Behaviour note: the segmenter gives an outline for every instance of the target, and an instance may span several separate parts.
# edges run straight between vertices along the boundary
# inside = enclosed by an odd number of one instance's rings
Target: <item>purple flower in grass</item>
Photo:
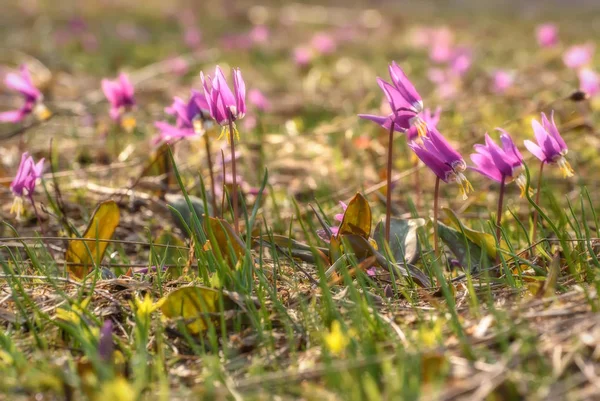
[[[426,136],[422,137],[422,145],[412,140],[409,145],[418,157],[422,161],[435,173],[437,177],[447,183],[453,182],[457,182],[464,200],[466,200],[468,193],[473,190],[472,186],[463,173],[466,169],[466,164],[460,153],[457,152],[436,129],[428,127]]]
[[[554,47],[558,42],[558,29],[555,24],[549,23],[544,23],[546,24],[539,25],[536,30],[536,36],[539,46],[547,48]]]
[[[101,83],[102,89],[106,97],[110,104],[110,117],[115,121],[119,121],[125,112],[130,110],[136,104],[134,96],[134,89],[127,75],[121,72],[117,80],[112,81],[104,78]]]
[[[201,72],[201,78],[203,85],[205,97],[208,103],[209,111],[211,116],[219,125],[224,126],[244,117],[246,113],[246,89],[245,84],[239,69],[233,69],[233,93],[229,87],[221,68],[217,65],[214,78],[205,75]],[[221,136],[226,132],[223,129]],[[236,136],[239,136],[236,130]]]
[[[43,95],[34,85],[29,71],[25,65],[20,66],[20,74],[12,73],[7,74],[5,80],[6,86],[14,91],[18,92],[24,97],[24,102],[20,109],[0,113],[0,122],[8,122],[15,123],[20,122],[35,111],[38,117],[43,120],[48,118],[50,114],[41,102],[43,99]]]
[[[175,117],[176,121],[174,126],[164,121],[155,122],[155,127],[160,130],[160,134],[153,139],[153,143],[168,142],[177,139],[195,136],[203,132],[202,122],[208,115],[209,106],[204,95],[196,91],[192,91],[190,98],[187,102],[178,97],[174,98],[173,104],[165,109],[166,113]]]
[[[318,229],[317,231],[317,235],[326,242],[329,242],[329,239],[327,238],[327,234],[324,229]],[[341,223],[343,219],[344,215],[344,213],[339,213],[335,215],[334,216],[334,220],[339,222]],[[332,235],[336,236],[338,234],[339,226],[331,226],[333,227],[329,227],[332,234]],[[347,204],[341,201],[340,200],[339,204],[343,211],[344,212],[345,212],[347,208]]]
[[[568,68],[575,69],[579,69],[589,64],[592,60],[594,54],[595,48],[594,43],[589,43],[585,44],[572,46],[566,50],[563,55],[563,59],[564,63]]]
[[[502,147],[495,143],[486,132],[485,137],[485,145],[478,144],[474,145],[476,153],[469,155],[475,165],[474,170],[487,177],[495,181],[500,182],[504,181],[507,183],[515,181],[521,190],[521,196],[524,195],[526,187],[526,180],[521,171],[523,166],[523,158],[508,132],[498,128],[501,133],[500,138]]]
[[[502,70],[498,70],[493,73],[492,91],[497,94],[503,94],[513,85],[514,81],[514,74],[508,71]]]
[[[359,117],[373,121],[387,129],[391,129],[391,124],[394,124],[394,131],[404,132],[413,126],[417,126],[417,131],[424,136],[426,124],[419,115],[423,110],[423,103],[421,97],[400,67],[394,61],[389,67],[389,72],[393,85],[378,77],[377,80],[380,87],[384,93],[393,112],[387,116],[381,116],[360,114]]]
[[[113,325],[111,320],[106,320],[100,330],[100,336],[98,344],[98,353],[102,361],[108,362],[111,360],[114,350],[114,344],[112,336]]]
[[[532,125],[537,144],[529,140],[524,141],[525,147],[536,157],[543,163],[554,164],[558,165],[562,172],[565,178],[570,177],[574,175],[574,171],[565,157],[568,152],[567,146],[560,134],[554,120],[554,111],[551,115],[551,120],[547,119],[546,115],[542,112],[542,124],[534,119]]]
[[[20,218],[23,208],[23,196],[31,197],[35,188],[37,179],[41,177],[43,168],[44,160],[43,158],[36,164],[28,152],[23,152],[16,176],[10,185],[10,189],[15,197],[15,199],[11,208],[11,213],[16,213],[17,219]]]

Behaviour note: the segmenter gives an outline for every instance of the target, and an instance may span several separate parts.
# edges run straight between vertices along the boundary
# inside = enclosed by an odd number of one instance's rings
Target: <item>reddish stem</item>
[[[391,212],[392,174],[393,158],[392,160],[393,142],[394,124],[393,120],[390,125],[388,144],[387,172],[386,203],[386,210],[385,233],[385,241],[389,243],[390,238],[391,220]]]
[[[229,122],[229,134],[231,155],[232,173],[232,186],[233,184],[232,193],[233,212],[234,222],[234,230],[237,235],[239,235],[239,229],[238,206],[238,193],[236,171],[235,146],[235,138],[233,126],[233,119],[230,115]]]
[[[439,258],[438,231],[438,219],[439,197],[439,192],[440,178],[436,176],[435,188],[434,193],[434,250],[436,258]]]
[[[498,249],[497,253],[496,262],[499,263],[500,255],[501,233],[501,222],[503,206],[503,201],[506,181],[506,177],[502,175],[498,204],[497,212],[496,227],[496,236],[498,243]]]
[[[535,202],[538,207],[540,204],[540,197],[542,185],[542,180],[543,170],[545,162],[543,160],[540,165],[540,168],[538,180],[538,185]],[[533,229],[531,241],[534,243],[536,238],[537,228],[538,217],[538,213],[537,208],[535,211],[534,209],[533,225]]]
[[[213,210],[213,214],[216,215],[217,211],[217,204],[215,187],[215,183],[211,153],[211,149],[210,145],[208,132],[204,133],[205,144],[205,148],[207,156],[207,160],[210,178],[211,193],[211,197]]]

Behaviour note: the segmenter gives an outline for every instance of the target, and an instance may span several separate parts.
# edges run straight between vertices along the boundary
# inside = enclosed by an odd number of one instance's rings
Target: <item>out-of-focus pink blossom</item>
[[[450,62],[450,68],[457,76],[462,77],[470,68],[472,64],[472,52],[470,48],[465,47],[461,47],[455,49],[452,54],[452,58]]]
[[[595,47],[591,42],[586,44],[572,46],[567,49],[563,55],[563,60],[565,64],[568,68],[574,69],[578,69],[588,65],[591,61],[594,55]]]
[[[321,54],[330,54],[335,52],[337,48],[337,45],[333,37],[326,33],[322,32],[314,35],[311,41],[311,45],[315,50]]]
[[[588,68],[584,68],[579,71],[578,75],[580,84],[580,89],[588,95],[588,96],[593,97],[600,94],[600,75],[594,71]]]
[[[20,68],[20,74],[12,73],[7,74],[5,80],[6,86],[14,91],[18,92],[24,97],[24,102],[20,109],[0,113],[0,122],[9,122],[16,123],[23,120],[36,109],[37,106],[43,107],[40,102],[43,98],[42,94],[34,85],[28,69],[24,64]]]
[[[256,44],[263,44],[267,43],[270,37],[270,32],[268,28],[264,25],[256,25],[258,26],[253,27],[251,31],[250,32],[250,37],[252,41]]]
[[[455,98],[459,91],[461,83],[459,77],[454,74],[450,69],[430,68],[427,73],[428,77],[432,83],[436,84],[436,93],[439,98],[445,100]]]
[[[248,92],[248,99],[258,110],[263,111],[267,111],[271,109],[271,103],[259,89],[253,89]]]
[[[110,115],[113,120],[118,121],[126,111],[130,110],[136,104],[134,96],[134,88],[126,74],[121,73],[117,80],[112,81],[104,78],[101,83],[103,92],[110,104]]]
[[[185,75],[189,70],[189,65],[185,58],[178,56],[171,58],[167,60],[169,70],[174,74],[179,75]]]
[[[454,50],[453,46],[454,42],[454,34],[448,27],[442,27],[432,31],[430,34],[429,44],[430,48],[429,56],[432,61],[438,63],[450,62],[454,54]]]
[[[184,42],[189,48],[194,49],[200,47],[202,40],[202,34],[200,30],[195,26],[189,25],[185,27],[183,36]]]
[[[311,63],[311,62],[313,58],[313,54],[310,48],[303,46],[299,46],[301,47],[296,47],[293,52],[293,58],[296,64],[300,66],[306,66]]]
[[[514,78],[514,73],[503,70],[497,70],[493,73],[492,92],[499,94],[503,94],[513,85],[515,77]]]
[[[542,47],[548,48],[556,46],[558,42],[558,29],[556,25],[551,23],[544,23],[546,24],[539,25],[536,30],[536,37],[539,45]]]

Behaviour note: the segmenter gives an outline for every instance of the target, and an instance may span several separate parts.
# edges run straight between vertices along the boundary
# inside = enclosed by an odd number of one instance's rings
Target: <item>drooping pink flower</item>
[[[579,80],[580,84],[580,90],[586,93],[589,97],[593,97],[600,94],[600,75],[594,71],[587,68],[582,68],[578,73]]]
[[[10,73],[6,75],[5,82],[6,86],[14,91],[18,92],[24,97],[24,103],[19,110],[8,111],[0,113],[0,122],[7,122],[16,123],[23,120],[35,110],[36,106],[41,106],[41,102],[43,98],[42,94],[33,84],[29,71],[25,65],[20,66],[20,74]]]
[[[544,163],[553,164],[557,164],[563,173],[564,177],[570,177],[574,175],[574,171],[565,157],[568,152],[567,146],[559,132],[553,117],[555,112],[552,112],[550,122],[544,113],[542,113],[542,121],[541,125],[535,118],[532,122],[532,126],[537,144],[528,140],[524,140],[525,147],[537,158]]]
[[[492,92],[499,94],[503,94],[513,85],[514,81],[514,73],[503,70],[497,70],[493,73]]]
[[[522,172],[523,162],[523,158],[508,132],[498,129],[501,133],[500,138],[502,144],[502,148],[494,142],[486,132],[485,137],[485,145],[478,144],[474,145],[475,153],[469,156],[475,165],[474,170],[487,177],[495,181],[509,183],[515,181],[521,189],[521,193],[524,194],[526,189],[526,180]]]
[[[44,160],[43,158],[36,164],[28,152],[24,152],[22,155],[19,167],[16,175],[10,186],[10,188],[15,198],[11,209],[11,213],[15,213],[19,219],[23,209],[23,197],[31,197],[35,189],[37,179],[41,177],[43,168]]]
[[[595,48],[594,43],[589,43],[585,44],[572,46],[566,50],[563,56],[563,60],[565,64],[568,68],[574,69],[578,69],[588,65],[591,61],[594,54]]]
[[[248,92],[248,100],[259,110],[264,112],[271,109],[271,103],[259,89],[253,89]]]
[[[404,132],[414,125],[422,132],[425,124],[419,114],[423,111],[423,102],[421,97],[412,83],[394,60],[389,66],[389,73],[392,80],[392,85],[378,77],[377,82],[384,93],[392,110],[391,114],[387,116],[379,116],[375,115],[359,114],[360,118],[371,120],[389,130],[394,123],[394,131]]]
[[[134,88],[126,74],[121,73],[117,79],[113,81],[104,78],[101,83],[103,92],[110,104],[110,116],[113,120],[118,121],[120,120],[124,113],[128,111],[135,106]]]
[[[437,129],[428,127],[426,136],[422,137],[422,145],[414,141],[409,142],[409,147],[413,150],[420,160],[432,170],[436,176],[446,183],[455,182],[459,185],[461,195],[463,196],[463,200],[467,199],[469,192],[473,190],[472,186],[463,173],[466,169],[467,165],[459,152],[450,145]]]
[[[558,43],[558,29],[556,25],[551,23],[540,24],[536,29],[536,37],[539,45],[542,47],[548,48],[556,46]]]
[[[224,126],[236,120],[243,118],[246,112],[246,89],[245,84],[239,69],[233,69],[233,83],[234,93],[230,89],[223,73],[218,65],[215,70],[215,77],[206,76],[201,71],[201,78],[204,90],[204,94],[208,103],[210,114],[215,121],[220,125]]]
[[[329,54],[334,53],[337,48],[337,45],[333,37],[326,33],[322,32],[314,35],[311,41],[311,45],[315,50],[321,54]]]
[[[159,129],[161,133],[151,141],[155,144],[166,142],[170,142],[177,139],[196,136],[200,134],[196,126],[196,119],[204,120],[208,118],[209,106],[204,95],[196,91],[192,91],[190,98],[187,102],[178,97],[174,98],[173,104],[165,109],[166,113],[175,117],[175,125],[172,125],[165,121],[158,121],[154,123],[155,127]]]

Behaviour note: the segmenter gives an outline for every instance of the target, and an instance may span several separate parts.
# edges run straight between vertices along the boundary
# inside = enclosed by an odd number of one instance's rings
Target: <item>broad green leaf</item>
[[[171,216],[174,223],[187,235],[187,230],[185,225],[193,230],[192,215],[184,196],[179,194],[167,194],[165,198],[167,202],[167,204],[181,214],[181,217],[171,209]],[[192,195],[188,195],[194,209],[194,211],[201,223],[203,223],[204,217],[206,213],[204,206],[203,200]],[[212,215],[212,210],[210,204],[208,206],[209,210],[207,214]],[[181,220],[183,217],[183,223]]]
[[[442,223],[438,222],[438,234],[440,238],[449,248],[456,257],[461,266],[465,269],[470,268],[471,272],[478,270],[481,267],[483,254],[482,248],[467,238],[460,232]]]
[[[395,262],[415,263],[418,259],[420,255],[420,245],[418,240],[417,229],[425,225],[425,220],[420,218],[414,219],[400,219],[392,217],[390,223],[390,252]],[[380,221],[375,228],[374,233],[374,238],[377,244],[379,252],[385,254],[385,221]]]
[[[110,240],[112,237],[120,219],[120,211],[118,206],[113,200],[100,203],[96,209],[87,227],[81,240],[77,240],[71,241],[65,255],[68,270],[71,275],[82,280],[84,276],[89,273],[93,266],[100,263],[104,255],[108,242],[103,240]]]
[[[371,209],[366,199],[358,192],[349,203],[347,208],[344,214],[343,219],[338,231],[338,236],[348,234],[353,234],[361,236],[365,239],[369,238],[371,230]]]
[[[496,243],[494,236],[491,234],[471,229],[462,224],[457,215],[450,208],[442,208],[450,220],[451,224],[457,231],[461,232],[461,228],[464,233],[470,241],[485,249],[487,254],[492,258],[496,257],[497,250]]]
[[[244,242],[237,236],[229,223],[222,219],[209,217],[206,221],[210,226],[214,239],[210,238],[211,247],[216,247],[225,261],[226,261],[231,268],[235,267],[239,259],[244,255],[246,250]],[[231,250],[233,250],[233,255],[231,254]],[[207,235],[210,233],[206,230]]]
[[[391,263],[383,254],[376,250],[374,248],[368,240],[359,235],[353,234],[349,234],[338,237],[338,239],[344,245],[339,248],[347,253],[354,253],[357,259],[361,261],[369,257],[374,256],[378,265],[387,270],[393,269],[397,275],[399,274],[405,277],[410,277],[421,286],[425,287],[430,286],[430,280],[422,271],[411,264]],[[331,259],[337,261],[339,258],[337,259]],[[332,236],[332,243],[334,239]]]
[[[206,287],[196,286],[194,287],[186,287],[178,289],[168,294],[164,302],[161,307],[161,310],[166,317],[173,319],[182,319],[191,334],[197,334],[208,329],[210,320],[216,325],[220,322],[219,299],[220,295],[224,297],[224,310],[230,310],[236,308],[236,303],[232,301],[224,294],[221,291]]]

